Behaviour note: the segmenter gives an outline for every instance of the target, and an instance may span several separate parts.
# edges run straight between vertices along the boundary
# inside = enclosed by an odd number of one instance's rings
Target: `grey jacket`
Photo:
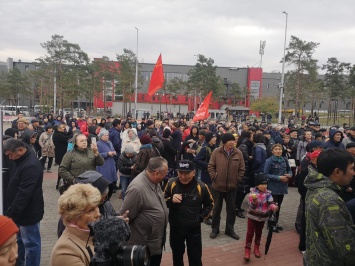
[[[126,243],[129,245],[146,245],[149,247],[151,256],[161,254],[164,243],[165,245],[166,233],[166,228],[168,221],[168,212],[163,193],[159,184],[156,185],[149,181],[145,171],[136,176],[130,184],[126,192],[125,199],[120,211],[120,215],[124,214],[128,209],[129,211],[128,215],[131,232],[130,240]]]

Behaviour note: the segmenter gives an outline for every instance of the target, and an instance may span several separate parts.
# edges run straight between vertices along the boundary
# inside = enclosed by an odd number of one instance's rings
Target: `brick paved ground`
[[[264,257],[257,259],[252,254],[251,261],[247,264],[260,265],[291,265],[295,266],[302,265],[302,254],[297,250],[298,242],[298,236],[294,229],[294,223],[299,201],[299,196],[295,188],[289,188],[289,194],[285,196],[284,202],[282,206],[280,218],[280,225],[284,226],[284,231],[278,234],[273,234],[273,238],[269,252],[264,261]],[[210,239],[209,235],[211,231],[210,227],[204,224],[202,226],[203,254],[203,265],[220,265],[227,266],[246,265],[243,259],[244,253],[244,245],[246,230],[246,219],[237,218],[235,226],[235,231],[239,234],[241,239],[236,241],[224,235],[225,219],[225,211],[223,211],[221,223],[221,234],[215,239]],[[45,204],[45,214],[41,223],[42,251],[41,265],[49,265],[51,251],[57,239],[57,234],[56,236],[58,218],[57,201],[59,194],[55,189],[57,174],[57,166],[52,167],[53,173],[45,173],[43,185]],[[168,241],[166,245],[166,250],[163,255],[162,266],[172,265],[172,258],[171,251]],[[118,194],[113,194],[111,201],[117,211],[120,207],[122,202],[118,198]],[[263,254],[264,248],[267,232],[264,228],[261,249]],[[185,255],[185,265],[188,265],[187,258]],[[247,209],[245,201],[242,208]]]

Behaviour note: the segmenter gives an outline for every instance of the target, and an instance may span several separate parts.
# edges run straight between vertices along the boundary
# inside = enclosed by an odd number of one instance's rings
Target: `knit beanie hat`
[[[143,135],[140,139],[140,141],[142,145],[146,144],[150,144],[152,141],[152,140],[149,135],[145,134],[147,135]]]
[[[234,138],[233,134],[229,133],[224,133],[226,134],[223,134],[221,139],[223,144],[226,144],[227,142],[232,140],[235,141],[235,136]]]
[[[211,132],[207,133],[206,132],[205,139],[205,140],[207,143],[211,141],[210,140],[214,137],[215,137],[215,134]]]
[[[267,180],[266,175],[262,174],[256,174],[254,178],[254,182],[255,186],[257,186],[263,184],[267,184]]]
[[[16,233],[20,231],[19,230],[15,223],[9,218],[5,216],[0,215],[0,247],[12,236]]]

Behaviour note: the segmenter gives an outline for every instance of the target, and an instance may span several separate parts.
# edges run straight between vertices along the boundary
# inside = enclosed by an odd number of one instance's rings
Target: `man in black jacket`
[[[173,262],[174,266],[184,265],[183,260],[183,256],[185,252],[185,240],[186,242],[189,265],[202,266],[202,250],[201,227],[201,222],[210,218],[214,203],[212,195],[205,184],[195,178],[195,166],[190,160],[180,160],[177,165],[178,177],[169,180],[164,192],[167,205],[169,209],[170,237],[170,244],[173,254]]]
[[[41,251],[40,222],[42,220],[44,212],[44,205],[42,185],[43,175],[43,168],[39,160],[34,153],[28,149],[25,143],[17,139],[9,139],[4,142],[3,150],[6,156],[15,163],[14,168],[10,170],[10,178],[7,189],[7,193],[6,204],[7,208],[3,214],[13,219],[20,229],[17,240],[18,244],[18,265],[28,265],[35,266],[40,265]]]

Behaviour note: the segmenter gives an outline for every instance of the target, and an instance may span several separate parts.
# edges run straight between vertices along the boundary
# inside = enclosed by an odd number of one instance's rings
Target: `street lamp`
[[[138,81],[138,29],[136,26],[135,28],[137,32],[137,39],[136,52],[137,50],[136,55],[136,66],[135,83],[135,114],[137,114],[137,97]]]
[[[282,14],[283,12],[286,16],[286,24],[285,31],[284,48],[284,53],[283,60],[282,71],[280,93],[279,111],[278,118],[278,123],[281,123],[282,109],[283,92],[284,86],[284,75],[285,61],[286,43],[287,30],[288,14],[287,12],[283,11]]]

